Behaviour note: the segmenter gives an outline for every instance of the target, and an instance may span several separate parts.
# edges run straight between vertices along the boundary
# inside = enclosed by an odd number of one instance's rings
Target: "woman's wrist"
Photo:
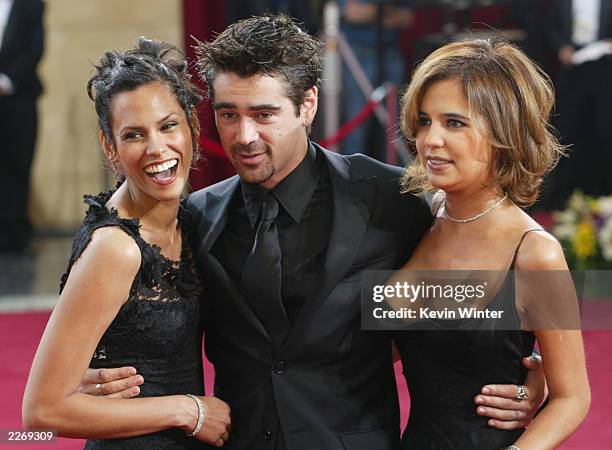
[[[191,432],[187,432],[187,436],[196,436],[200,431],[203,425],[205,417],[205,405],[202,400],[202,399],[195,395],[191,394],[184,394],[188,397],[192,399],[195,403],[197,407],[198,413],[196,424],[194,428]]]
[[[194,430],[197,424],[199,415],[199,410],[198,406],[194,400],[185,395],[178,395],[175,396],[177,408],[176,407],[175,427],[180,429],[189,434]]]

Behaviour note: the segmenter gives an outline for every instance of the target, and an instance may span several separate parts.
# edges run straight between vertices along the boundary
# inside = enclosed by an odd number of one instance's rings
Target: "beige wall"
[[[182,47],[182,0],[46,0],[46,51],[39,70],[46,91],[39,101],[40,126],[39,135],[32,176],[31,212],[37,228],[72,231],[83,218],[84,209],[81,196],[85,193],[97,193],[103,188],[106,172],[103,168],[101,152],[97,142],[97,130],[95,113],[86,93],[86,83],[92,71],[91,61],[97,60],[106,49],[124,49],[132,47],[139,35],[169,41]]]

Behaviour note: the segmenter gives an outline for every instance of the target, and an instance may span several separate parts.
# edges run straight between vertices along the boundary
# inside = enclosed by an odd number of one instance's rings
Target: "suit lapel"
[[[332,291],[344,277],[355,258],[368,224],[369,212],[362,204],[357,194],[360,184],[367,182],[362,178],[351,179],[350,169],[348,160],[334,153],[320,149],[326,157],[332,187],[333,209],[332,229],[326,257],[325,267],[321,287],[312,298],[303,305],[290,331],[286,343],[290,342],[293,336],[302,336],[304,332],[303,328],[310,323],[312,314],[325,302]]]
[[[334,209],[332,230],[325,265],[326,280],[323,286],[324,298],[333,289],[344,276],[354,260],[361,243],[362,237],[366,230],[370,212],[363,208],[357,195],[360,185],[366,181],[362,178],[352,180],[347,160],[333,153],[327,154],[329,171],[331,180]]]
[[[227,210],[239,184],[239,177],[233,177],[226,187],[219,192],[212,192],[207,193],[207,197],[203,214],[209,226],[209,230],[199,244],[200,255],[207,255],[210,250],[224,229],[227,222]]]
[[[215,299],[212,301],[232,301],[244,317],[250,322],[269,340],[270,336],[242,294],[216,258],[210,254],[210,250],[222,232],[227,222],[227,211],[233,197],[239,185],[239,176],[234,176],[220,192],[208,191],[203,213],[206,219],[209,230],[200,241],[198,251],[200,261],[208,268],[207,272],[220,284],[229,295],[224,299]]]

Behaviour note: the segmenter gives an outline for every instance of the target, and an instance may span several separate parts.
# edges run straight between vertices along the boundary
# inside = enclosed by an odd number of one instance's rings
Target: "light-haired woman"
[[[420,64],[403,99],[402,124],[405,135],[418,151],[418,161],[405,173],[404,186],[407,191],[434,191],[435,220],[404,269],[465,271],[484,270],[502,274],[495,290],[491,294],[486,307],[504,310],[510,322],[455,321],[451,330],[435,330],[418,333],[397,332],[396,342],[404,359],[404,369],[412,399],[409,424],[403,438],[403,449],[554,449],[580,425],[588,410],[590,398],[581,333],[572,326],[576,322],[551,320],[561,308],[570,317],[578,313],[575,298],[559,289],[562,284],[567,288],[568,270],[560,244],[522,209],[536,202],[543,175],[553,168],[562,151],[549,126],[548,120],[555,99],[549,78],[518,49],[510,43],[473,40],[448,44],[433,53]],[[481,407],[475,414],[472,405],[475,398],[478,404],[482,384],[490,383],[523,385],[527,371],[521,366],[521,358],[530,355],[536,340],[542,353],[550,400],[526,429],[506,430],[491,427]],[[506,402],[520,401],[526,394],[519,388],[516,399]]]

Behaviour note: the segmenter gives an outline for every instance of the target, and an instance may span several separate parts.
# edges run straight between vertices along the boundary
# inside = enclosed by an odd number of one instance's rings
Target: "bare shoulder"
[[[140,250],[133,238],[120,228],[116,226],[100,227],[92,233],[92,237],[90,245],[91,250],[95,252],[100,253],[104,256],[115,257],[124,265],[139,266],[141,261],[141,255]]]
[[[141,254],[140,249],[132,237],[116,226],[100,227],[92,233],[91,241],[75,265],[74,270],[79,266],[86,266],[93,270],[99,271],[100,276],[108,273],[123,274],[133,279],[141,264]]]
[[[74,311],[80,311],[78,318],[82,320],[88,320],[89,314],[94,313],[111,321],[120,307],[128,300],[130,290],[141,264],[141,256],[140,249],[134,239],[116,225],[97,229],[92,234],[90,242],[71,268],[58,304],[65,307],[69,305]]]
[[[562,247],[555,237],[543,230],[529,232],[525,237],[521,245],[517,255],[516,264],[517,269],[522,270],[567,270],[567,266]]]

